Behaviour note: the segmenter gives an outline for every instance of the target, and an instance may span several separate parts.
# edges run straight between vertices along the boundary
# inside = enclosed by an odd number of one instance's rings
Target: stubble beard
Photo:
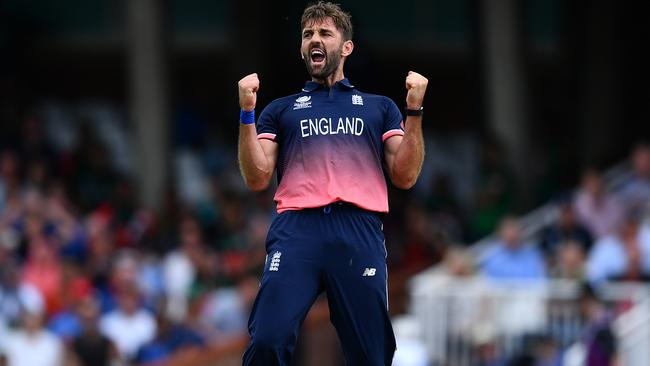
[[[342,55],[342,47],[341,49],[335,50],[331,52],[326,52],[326,60],[325,64],[323,68],[319,70],[314,70],[311,64],[311,57],[309,51],[304,57],[305,65],[310,76],[315,79],[320,81],[324,81],[330,76],[335,73],[339,66]]]

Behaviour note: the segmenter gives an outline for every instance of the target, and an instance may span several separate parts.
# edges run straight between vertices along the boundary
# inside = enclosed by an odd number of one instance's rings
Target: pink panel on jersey
[[[364,137],[353,137],[325,140],[315,139],[303,142],[301,149],[296,149],[293,155],[287,156],[286,169],[275,195],[278,212],[323,206],[336,201],[343,201],[352,203],[364,209],[379,212],[388,212],[388,203],[387,188],[382,168],[382,163],[375,152],[360,141]]]

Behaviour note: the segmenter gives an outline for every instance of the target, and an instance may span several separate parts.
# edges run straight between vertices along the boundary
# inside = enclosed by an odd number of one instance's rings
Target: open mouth
[[[310,55],[312,63],[319,64],[317,63],[322,63],[325,59],[325,52],[322,50],[317,48],[313,48],[315,49],[312,49]]]

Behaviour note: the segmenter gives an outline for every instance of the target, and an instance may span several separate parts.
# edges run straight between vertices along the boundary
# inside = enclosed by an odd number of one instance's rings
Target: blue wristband
[[[246,111],[242,110],[240,110],[240,119],[241,123],[248,125],[250,124],[254,124],[255,122],[255,111],[254,109],[250,111]]]

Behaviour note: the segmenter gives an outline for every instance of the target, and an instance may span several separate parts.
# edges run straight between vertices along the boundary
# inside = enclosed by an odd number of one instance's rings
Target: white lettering
[[[362,134],[364,126],[363,120],[360,118],[355,118],[355,127],[354,134],[358,136],[359,136]]]
[[[339,131],[341,131],[345,134],[346,133],[344,123],[342,118],[339,118],[338,120],[338,124],[336,132],[338,135]]]
[[[310,133],[306,133],[306,130],[308,130],[309,126],[305,123],[309,121],[305,119],[304,119],[300,121],[301,133],[302,137],[308,137]]]
[[[310,118],[309,120],[309,124],[310,128],[309,135],[318,135],[318,120],[312,121]]]
[[[327,123],[329,121],[325,118],[321,118],[318,123],[319,125],[319,129],[322,135],[326,135],[329,134],[329,131]],[[324,130],[323,128],[324,126]]]
[[[364,130],[364,123],[363,119],[356,117],[346,117],[330,118],[321,117],[313,119],[306,119],[300,120],[300,128],[301,136],[304,138],[316,135],[332,135],[343,134],[361,136]]]
[[[353,133],[350,131],[354,131],[354,125],[353,127],[354,119],[351,120],[347,117],[345,118],[346,122],[346,134],[348,134]]]

